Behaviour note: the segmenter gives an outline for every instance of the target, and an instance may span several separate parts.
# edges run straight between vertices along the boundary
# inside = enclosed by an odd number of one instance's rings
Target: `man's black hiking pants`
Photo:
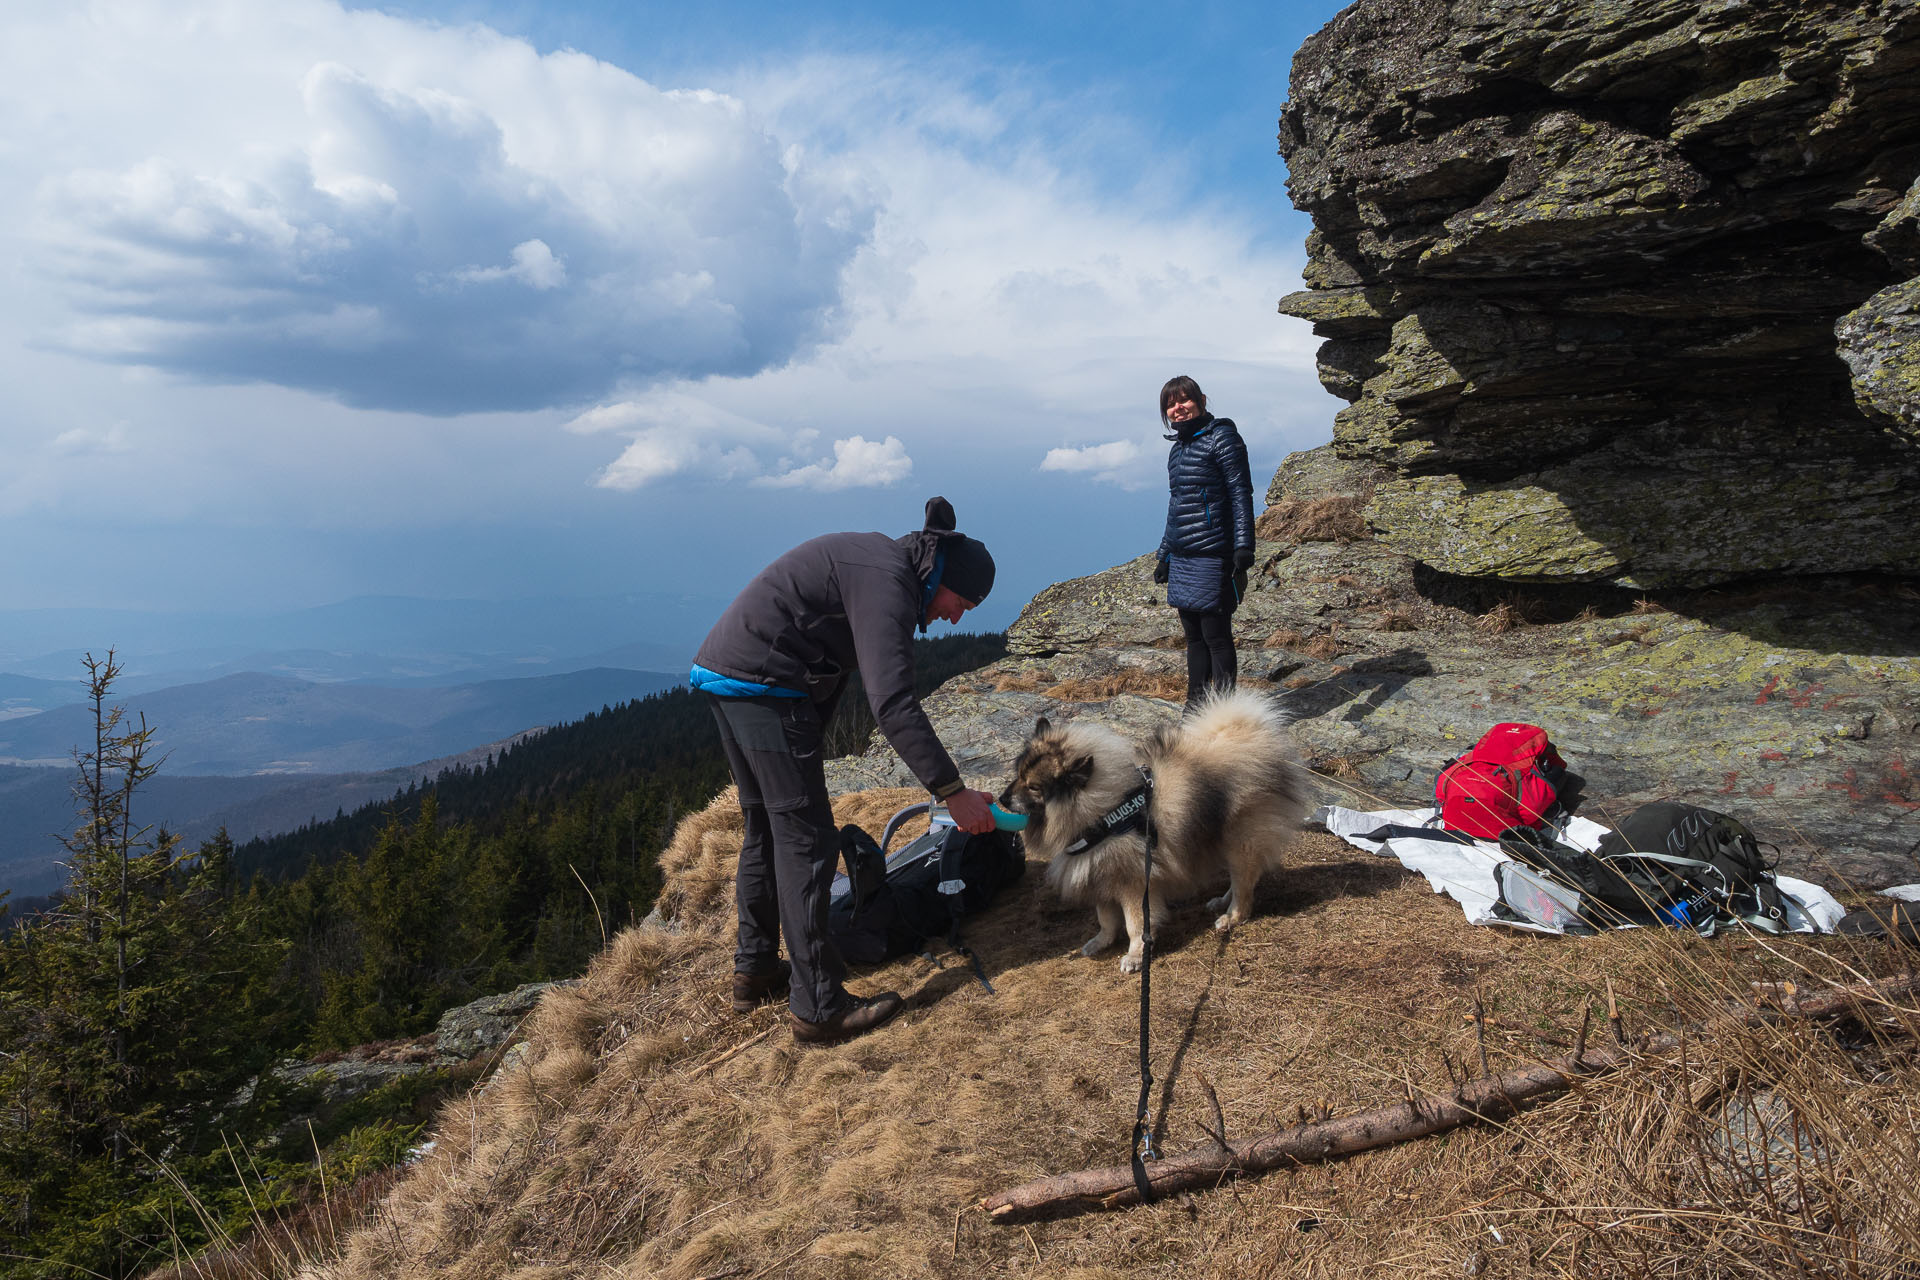
[[[784,933],[790,964],[790,1009],[809,1022],[826,1021],[842,999],[846,964],[828,929],[828,907],[840,846],[824,778],[821,720],[809,698],[709,696],[738,792],[745,828],[736,883],[738,922],[736,973],[766,973],[777,968],[780,938]]]

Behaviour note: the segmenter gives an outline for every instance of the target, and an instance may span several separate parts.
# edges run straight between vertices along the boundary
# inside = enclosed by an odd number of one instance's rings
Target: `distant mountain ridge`
[[[466,739],[458,751],[374,771],[188,777],[171,760],[143,789],[135,821],[165,826],[192,846],[224,826],[240,846],[246,868],[282,873],[345,851],[364,851],[385,821],[390,802],[416,784],[435,784],[445,819],[497,824],[520,804],[598,787],[619,790],[696,759],[720,759],[705,701],[686,697],[683,675],[624,671],[601,674],[638,680],[645,693],[614,697],[603,686],[587,683],[583,700],[565,714],[518,725],[515,731]],[[0,890],[12,889],[17,900],[51,891],[62,881],[57,835],[73,828],[72,761],[63,757],[54,768],[0,764]],[[373,697],[430,698],[463,692],[428,687],[400,689],[341,684],[314,686],[255,673],[162,692],[217,691],[234,697],[228,708],[293,688],[312,701]],[[963,633],[916,641],[917,685],[924,694],[954,674],[1005,656],[1005,636]],[[865,697],[851,689],[827,734],[834,750],[857,750],[873,729]],[[168,742],[179,738],[170,699],[146,695],[121,699],[135,715],[143,709]],[[570,676],[482,683],[481,693],[522,685],[567,690]],[[0,741],[32,724],[58,723],[48,714],[17,722],[0,721]],[[221,731],[217,724],[201,724],[194,732],[217,743]],[[471,709],[442,723],[473,723]],[[535,723],[560,726],[535,732]]]
[[[144,789],[136,821],[157,824],[195,843],[225,826],[239,842],[353,812],[446,769],[474,764],[532,732],[683,684],[684,676],[598,667],[587,671],[453,687],[319,684],[253,672],[112,700],[155,727],[155,746],[167,757],[163,769]],[[72,750],[92,738],[91,711],[71,703],[36,715],[0,720],[0,888],[22,896],[45,893],[60,884],[58,835],[73,828]],[[0,683],[0,697],[16,686]]]
[[[0,721],[33,714],[74,701],[84,695],[85,686],[76,680],[52,680],[0,672]]]
[[[54,680],[76,678],[82,653],[117,649],[130,683],[161,677],[174,684],[195,676],[277,666],[285,655],[296,654],[330,669],[334,660],[347,659],[346,670],[320,678],[383,678],[443,674],[469,682],[519,661],[551,661],[575,668],[597,665],[673,668],[697,643],[726,600],[638,592],[597,596],[502,600],[438,600],[408,597],[359,597],[313,608],[272,612],[150,611],[111,609],[0,609],[0,670]]]
[[[477,765],[539,731],[532,730],[435,760],[374,772],[306,775],[174,776],[163,771],[145,785],[133,816],[137,824],[176,833],[190,849],[224,828],[237,843],[326,821],[388,799],[407,788],[430,780],[448,770]],[[49,894],[66,880],[57,839],[74,828],[73,767],[0,766],[0,891],[11,891],[17,900]]]
[[[398,767],[460,751],[532,728],[572,719],[604,705],[635,699],[681,682],[681,676],[598,667],[587,671],[447,687],[399,687],[302,681],[253,671],[139,694],[123,699],[129,717],[145,716],[169,774],[234,775],[362,772]],[[29,717],[0,721],[0,763],[58,765],[67,762],[75,743],[92,740],[91,711],[82,704],[72,704]]]

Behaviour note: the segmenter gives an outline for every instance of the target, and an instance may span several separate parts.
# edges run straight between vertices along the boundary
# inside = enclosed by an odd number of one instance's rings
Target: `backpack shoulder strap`
[[[1633,851],[1624,853],[1605,855],[1595,854],[1597,858],[1604,862],[1628,859],[1646,860],[1688,870],[1709,872],[1721,882],[1723,892],[1731,892],[1724,872],[1711,863],[1672,855]]]

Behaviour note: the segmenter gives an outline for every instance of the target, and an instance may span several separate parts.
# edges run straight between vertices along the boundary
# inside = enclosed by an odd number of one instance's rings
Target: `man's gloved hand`
[[[1168,583],[1170,574],[1169,559],[1167,555],[1161,554],[1157,558],[1152,575],[1152,580],[1155,584],[1164,585]]]
[[[995,824],[990,808],[992,797],[983,792],[964,789],[950,794],[943,802],[956,825],[970,834],[984,834],[995,829]]]
[[[1235,571],[1239,573],[1244,573],[1251,569],[1255,558],[1253,548],[1237,548],[1234,554],[1233,562]]]

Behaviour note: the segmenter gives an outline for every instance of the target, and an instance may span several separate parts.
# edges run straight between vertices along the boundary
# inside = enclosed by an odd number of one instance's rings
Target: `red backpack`
[[[1444,828],[1485,839],[1497,839],[1502,831],[1517,827],[1540,827],[1557,798],[1556,780],[1567,767],[1543,728],[1526,723],[1504,723],[1494,726],[1467,752],[1441,770],[1434,786]]]

